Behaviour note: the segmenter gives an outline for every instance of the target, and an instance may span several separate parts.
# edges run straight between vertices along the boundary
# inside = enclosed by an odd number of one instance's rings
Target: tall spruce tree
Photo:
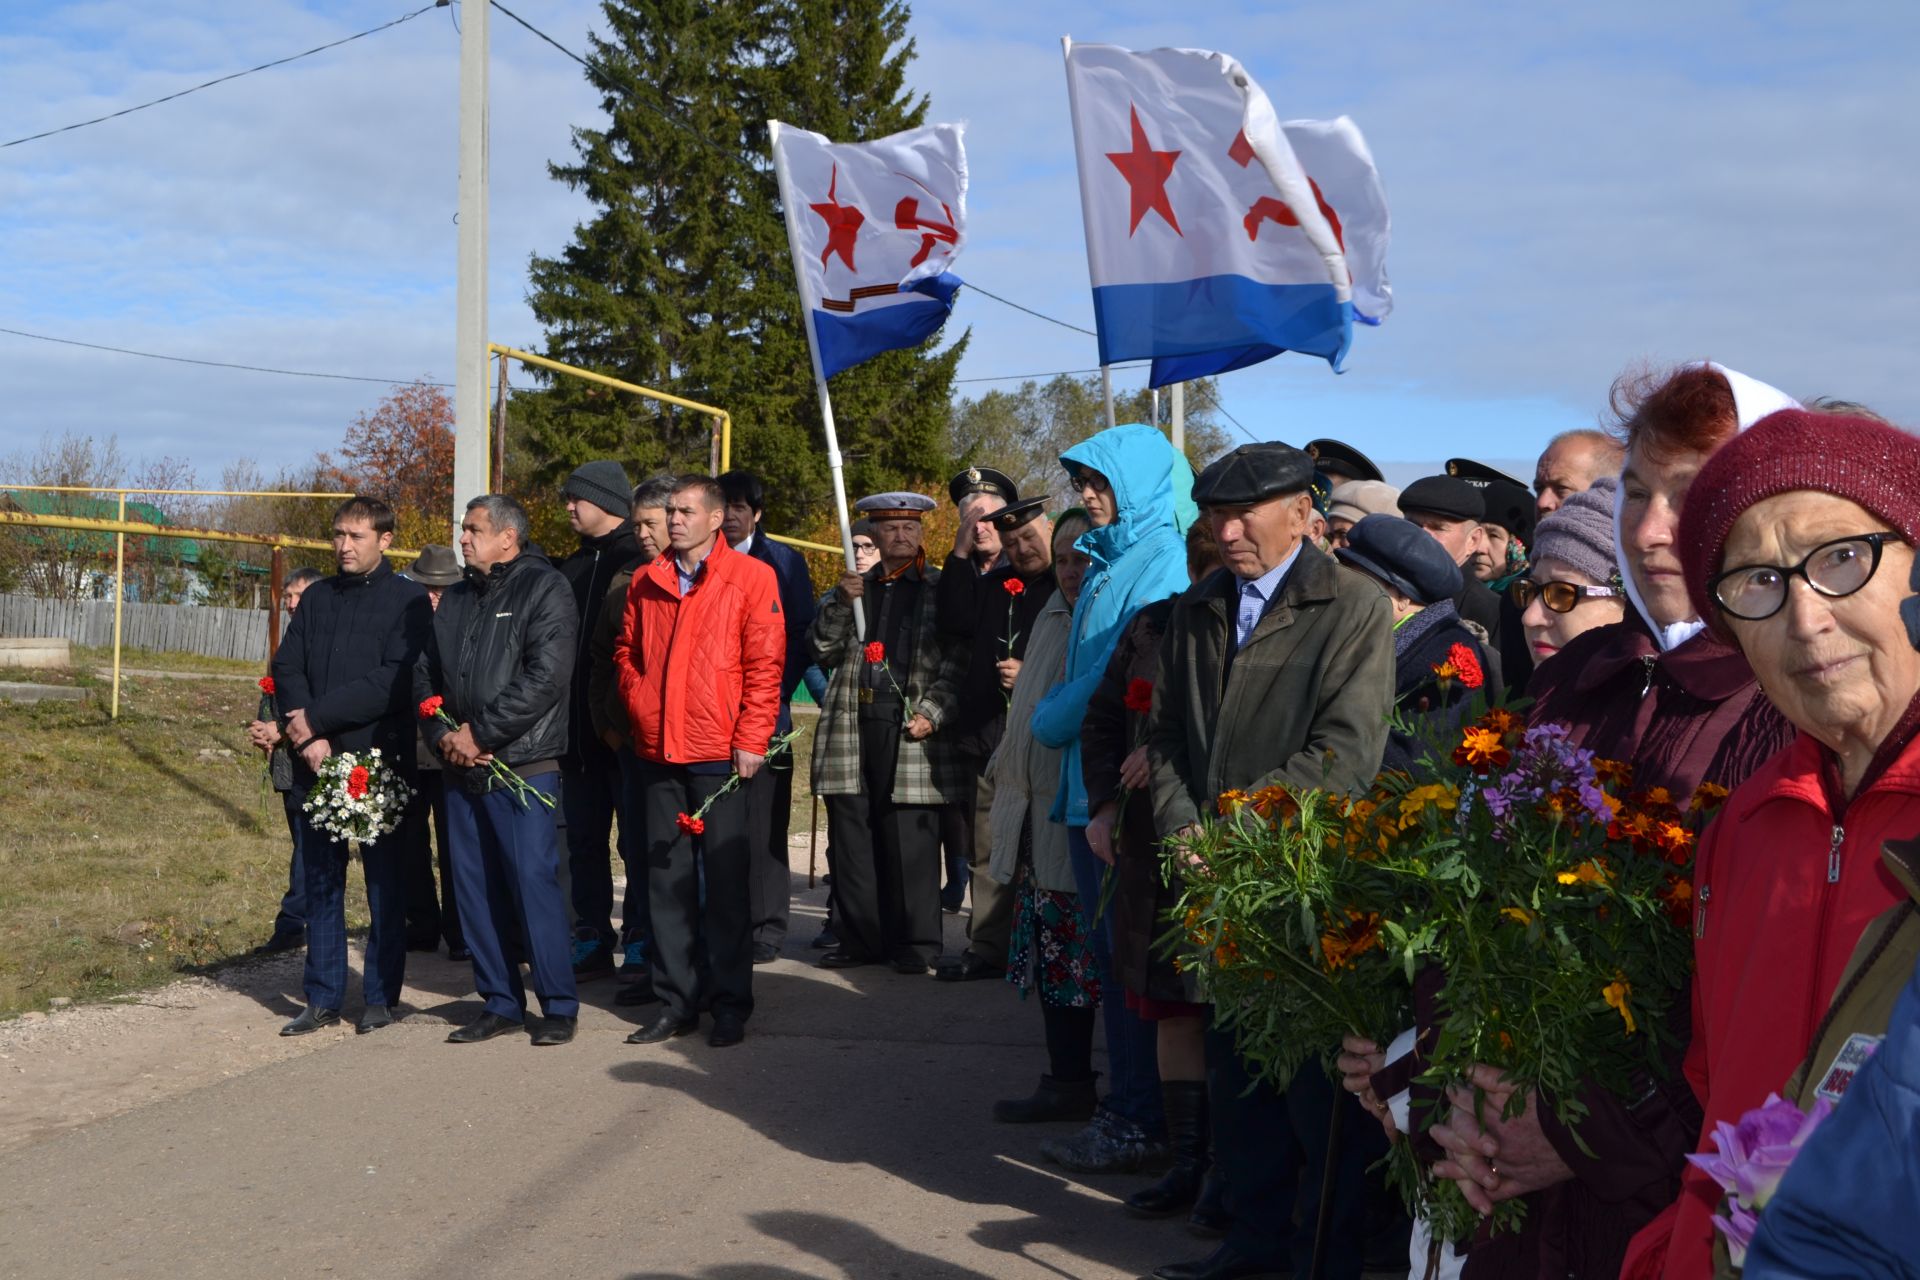
[[[596,211],[557,257],[532,259],[530,300],[551,357],[727,409],[734,418],[733,465],[756,469],[768,483],[770,525],[777,528],[831,500],[822,433],[765,124],[775,118],[845,141],[871,140],[922,123],[928,103],[905,86],[914,45],[906,36],[909,9],[896,0],[604,0],[610,39],[593,39],[589,79],[601,93],[607,127],[575,129],[576,162],[550,165],[551,176],[588,196]],[[835,377],[831,388],[852,491],[927,484],[943,478],[948,464],[946,422],[953,377],[966,337],[935,354],[938,337],[919,350],[890,352]],[[617,457],[637,473],[658,466],[704,468],[710,419],[562,376],[539,395],[519,398],[536,481],[550,484],[590,456]]]

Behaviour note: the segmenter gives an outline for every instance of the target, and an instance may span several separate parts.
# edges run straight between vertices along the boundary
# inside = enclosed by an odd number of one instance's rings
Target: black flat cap
[[[986,517],[985,521],[1003,534],[1013,531],[1044,515],[1048,499],[1045,495],[1013,503]]]
[[[1431,476],[1417,480],[1402,490],[1398,504],[1403,513],[1422,511],[1457,519],[1480,521],[1486,519],[1486,504],[1481,490],[1464,480],[1450,476]]]
[[[1357,449],[1343,442],[1328,438],[1309,441],[1305,447],[1306,452],[1321,464],[1321,469],[1329,474],[1349,479],[1384,480],[1379,467]]]
[[[1519,479],[1490,466],[1470,459],[1454,458],[1445,463],[1445,474],[1456,477],[1483,488],[1491,483],[1503,482],[1525,489],[1527,485]]]
[[[1018,501],[1020,496],[1014,482],[1002,472],[989,467],[970,467],[952,478],[949,484],[949,493],[952,502],[957,506],[970,494],[983,493],[998,496],[1010,505]]]
[[[1430,605],[1454,598],[1463,586],[1462,572],[1439,542],[1420,527],[1403,518],[1377,514],[1364,517],[1349,529],[1347,546],[1336,549],[1334,554],[1343,563],[1366,572],[1396,588],[1417,604]]]
[[[1524,542],[1531,542],[1536,516],[1533,494],[1526,488],[1511,480],[1500,479],[1491,481],[1481,490],[1485,506],[1485,520],[1497,524]]]
[[[1315,476],[1314,460],[1305,452],[1280,442],[1246,443],[1208,465],[1193,483],[1192,497],[1197,506],[1239,506],[1255,504],[1274,497],[1309,491]]]

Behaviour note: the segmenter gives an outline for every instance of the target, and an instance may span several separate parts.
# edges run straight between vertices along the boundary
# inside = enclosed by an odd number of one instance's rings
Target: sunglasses
[[[1614,586],[1597,586],[1577,584],[1557,580],[1537,581],[1523,578],[1512,583],[1509,588],[1509,594],[1517,608],[1524,611],[1536,597],[1552,612],[1566,614],[1587,599],[1615,598],[1624,594],[1621,588]]]
[[[1799,575],[1814,592],[1831,599],[1843,598],[1863,589],[1878,571],[1885,541],[1896,534],[1872,533],[1834,540],[1816,547],[1798,563],[1792,566],[1748,565],[1728,570],[1709,579],[1708,591],[1724,612],[1741,620],[1758,621],[1774,616],[1785,604],[1792,578]]]

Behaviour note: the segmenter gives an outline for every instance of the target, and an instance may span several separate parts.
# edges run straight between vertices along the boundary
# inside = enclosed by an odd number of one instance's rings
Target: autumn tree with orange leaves
[[[429,542],[450,544],[455,442],[453,404],[444,389],[419,380],[395,389],[370,412],[360,414],[348,429],[337,458],[324,452],[317,460],[329,483],[354,492],[383,498],[396,512],[395,545],[415,548]]]

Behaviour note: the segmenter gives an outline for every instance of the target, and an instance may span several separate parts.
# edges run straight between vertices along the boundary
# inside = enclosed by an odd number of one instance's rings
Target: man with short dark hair
[[[627,710],[619,691],[613,658],[615,646],[626,617],[626,600],[632,574],[661,555],[668,546],[666,509],[677,484],[677,476],[663,472],[650,477],[632,490],[632,526],[639,557],[615,575],[600,607],[588,645],[590,663],[589,704],[593,735],[615,754],[621,774],[623,848],[645,849],[643,788]],[[614,1003],[634,1006],[655,1000],[649,969],[650,928],[647,893],[648,873],[642,860],[627,863],[626,889],[622,903],[620,989]]]
[[[727,504],[722,532],[731,549],[764,562],[776,575],[786,635],[776,733],[785,734],[792,729],[791,700],[810,662],[804,641],[815,612],[815,594],[809,569],[802,555],[768,536],[762,526],[765,505],[763,483],[751,471],[732,470],[717,477]],[[789,753],[770,761],[746,786],[752,871],[749,882],[754,931],[753,963],[766,964],[776,959],[788,932],[791,891],[791,873],[787,845],[791,814],[793,759]]]
[[[1399,503],[1403,517],[1425,530],[1440,543],[1463,570],[1463,588],[1453,603],[1464,620],[1480,628],[1492,648],[1498,646],[1501,629],[1499,598],[1467,568],[1489,546],[1485,529],[1486,506],[1482,492],[1466,481],[1450,475],[1435,475],[1416,480],[1401,491]]]
[[[1384,753],[1395,682],[1391,607],[1377,584],[1345,570],[1306,540],[1314,462],[1305,452],[1274,442],[1242,446],[1209,466],[1194,483],[1193,498],[1213,527],[1226,571],[1208,575],[1179,598],[1168,622],[1147,730],[1150,787],[1158,834],[1175,845],[1187,837],[1230,788],[1253,792],[1269,784],[1344,793],[1371,785]],[[1163,1266],[1151,1274],[1164,1280],[1230,1280],[1267,1273],[1312,1275],[1311,1256],[1330,1111],[1341,1098],[1315,1061],[1285,1091],[1272,1088],[1240,1057],[1230,1031],[1208,1030],[1205,1042],[1214,1155],[1232,1222],[1224,1243],[1208,1258]],[[1345,1280],[1359,1276],[1355,1180],[1366,1164],[1340,1159],[1327,1276]],[[1346,1131],[1364,1140],[1363,1117],[1353,1117]]]
[[[409,676],[427,641],[431,610],[424,589],[396,574],[383,555],[393,540],[393,512],[382,500],[357,496],[339,506],[332,527],[337,574],[307,588],[271,666],[284,732],[294,752],[294,792],[303,804],[322,762],[331,754],[375,750],[405,780],[412,775],[413,720]],[[347,979],[345,892],[349,845],[321,831],[302,810],[295,825],[306,890],[307,959],[302,979],[308,1008],[282,1029],[281,1035],[298,1036],[338,1023]],[[399,850],[390,839],[365,845],[360,853],[371,919],[363,972],[365,1009],[356,1029],[365,1033],[390,1025],[405,974],[405,894]]]
[[[520,966],[507,958],[507,939],[520,937],[544,1015],[532,1038],[535,1045],[563,1045],[574,1037],[579,1005],[568,949],[570,913],[559,883],[559,854],[551,809],[559,783],[560,759],[566,748],[572,670],[577,648],[578,611],[566,579],[527,543],[527,512],[510,496],[491,494],[470,501],[459,536],[467,577],[446,592],[433,618],[433,640],[415,667],[414,690],[417,702],[438,695],[453,728],[437,718],[422,718],[428,740],[448,764],[448,805],[455,889],[483,1013],[446,1037],[450,1043],[477,1043],[525,1026],[528,1008]],[[515,786],[491,771],[496,761],[519,776]]]
[[[619,462],[595,459],[573,470],[562,490],[571,528],[580,538],[579,548],[557,566],[572,588],[579,621],[570,695],[568,745],[562,760],[562,803],[570,876],[573,922],[572,966],[577,981],[612,975],[617,938],[611,922],[613,891],[609,843],[618,819],[618,852],[632,879],[640,850],[637,825],[623,809],[621,776],[616,754],[594,734],[590,698],[592,664],[586,651],[613,580],[640,558],[631,517],[631,487]]]
[[[749,783],[764,765],[778,715],[786,638],[776,576],[766,564],[730,549],[722,535],[726,501],[720,486],[707,476],[682,476],[668,505],[669,552],[636,572],[629,585],[625,621],[615,647],[615,669],[642,765],[654,980],[663,1008],[654,1021],[628,1037],[628,1044],[658,1043],[696,1030],[702,1007],[712,1010],[711,1046],[738,1045],[753,1007],[749,845],[744,796],[727,785],[732,773]]]

